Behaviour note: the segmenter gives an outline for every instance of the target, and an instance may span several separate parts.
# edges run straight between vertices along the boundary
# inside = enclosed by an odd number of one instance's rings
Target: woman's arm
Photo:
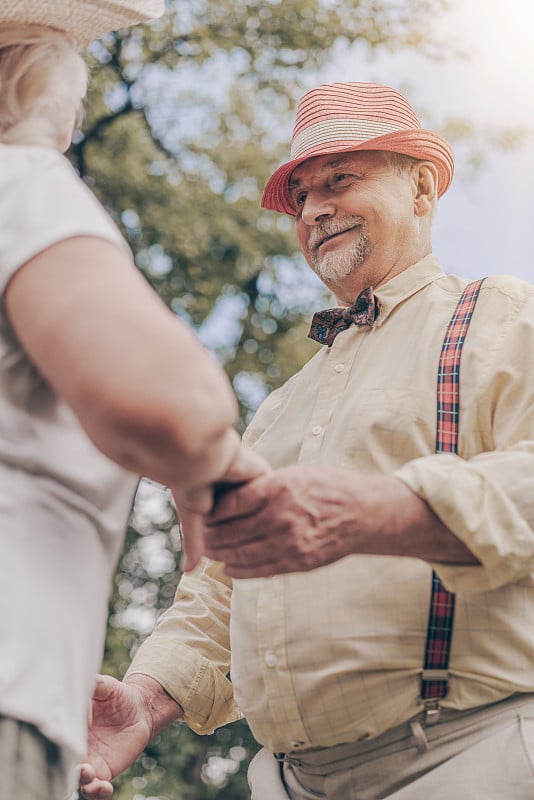
[[[143,474],[174,489],[207,484],[220,479],[240,452],[240,440],[233,428],[237,413],[236,401],[225,373],[189,330],[168,309],[140,275],[126,254],[110,242],[90,236],[67,239],[38,254],[17,270],[6,289],[5,302],[10,322],[28,356],[67,404],[74,410],[87,434],[103,453],[130,471]]]

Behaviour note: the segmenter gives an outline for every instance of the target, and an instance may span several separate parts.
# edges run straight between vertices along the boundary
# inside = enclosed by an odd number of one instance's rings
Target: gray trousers
[[[35,727],[26,723],[0,716],[0,798],[7,800],[65,800],[68,794],[68,775],[62,764],[58,747],[43,737]]]
[[[422,715],[371,740],[288,755],[280,775],[279,765],[267,751],[261,751],[250,764],[249,777],[253,800],[380,800],[505,800],[534,800],[534,695],[518,695],[487,707],[464,712],[443,711],[443,721],[433,726],[425,726]]]

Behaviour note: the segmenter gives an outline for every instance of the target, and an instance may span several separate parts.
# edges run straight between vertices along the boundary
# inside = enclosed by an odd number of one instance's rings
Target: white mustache
[[[310,250],[314,250],[324,241],[332,236],[339,234],[357,226],[364,226],[364,220],[360,217],[355,217],[341,221],[330,221],[313,228],[309,235],[307,245]]]

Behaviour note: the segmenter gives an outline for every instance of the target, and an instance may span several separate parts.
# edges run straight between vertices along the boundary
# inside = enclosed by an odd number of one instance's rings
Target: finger
[[[260,545],[266,541],[266,537],[263,532],[261,526],[255,522],[255,517],[248,519],[212,525],[208,524],[204,526],[204,553],[210,558],[218,560],[227,560],[222,557],[234,552],[239,552],[244,548],[256,543]]]
[[[264,537],[252,537],[247,541],[240,537],[237,542],[234,538],[229,544],[206,546],[206,555],[213,560],[222,562],[230,568],[249,568],[254,569],[259,566],[283,560],[290,561],[291,557],[289,551],[282,551],[277,542],[273,542]]]
[[[113,796],[114,788],[110,782],[96,779],[88,784],[79,787],[81,796],[87,800],[107,800]]]
[[[223,477],[224,481],[230,483],[241,483],[252,479],[268,471],[271,469],[267,462],[260,456],[256,453],[242,446]]]
[[[293,572],[300,571],[293,567],[286,566],[273,561],[261,564],[247,565],[231,565],[225,564],[223,570],[224,574],[234,579],[266,578],[271,577],[289,572]]]
[[[81,787],[92,782],[96,777],[94,768],[91,764],[85,763],[80,766],[80,773],[79,782]]]
[[[98,701],[106,700],[111,693],[113,692],[118,681],[114,678],[112,676],[100,674],[96,676],[95,685],[93,693],[93,700]]]
[[[94,767],[90,763],[85,763],[80,766],[79,788],[82,796],[90,800],[105,800],[113,795],[114,787],[109,781],[97,778]]]
[[[180,519],[182,534],[182,560],[181,567],[184,572],[192,571],[199,562],[204,553],[204,521],[203,517],[196,513],[192,513],[188,510],[180,511]]]
[[[211,525],[216,525],[222,523],[228,523],[258,514],[265,508],[268,502],[263,485],[262,477],[227,492],[218,497],[212,510],[207,516],[207,522]]]
[[[182,510],[187,510],[192,513],[205,514],[209,512],[213,505],[213,489],[211,485],[206,486],[202,486],[189,489],[176,498],[177,502],[177,507]]]

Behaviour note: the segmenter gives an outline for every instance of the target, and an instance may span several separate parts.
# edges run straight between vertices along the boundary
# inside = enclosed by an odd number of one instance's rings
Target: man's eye
[[[348,174],[344,173],[339,173],[334,176],[334,181],[340,183],[338,182],[342,182],[346,180],[350,177]]]
[[[298,192],[294,197],[295,204],[296,206],[300,206],[304,204],[307,194],[304,192]]]

